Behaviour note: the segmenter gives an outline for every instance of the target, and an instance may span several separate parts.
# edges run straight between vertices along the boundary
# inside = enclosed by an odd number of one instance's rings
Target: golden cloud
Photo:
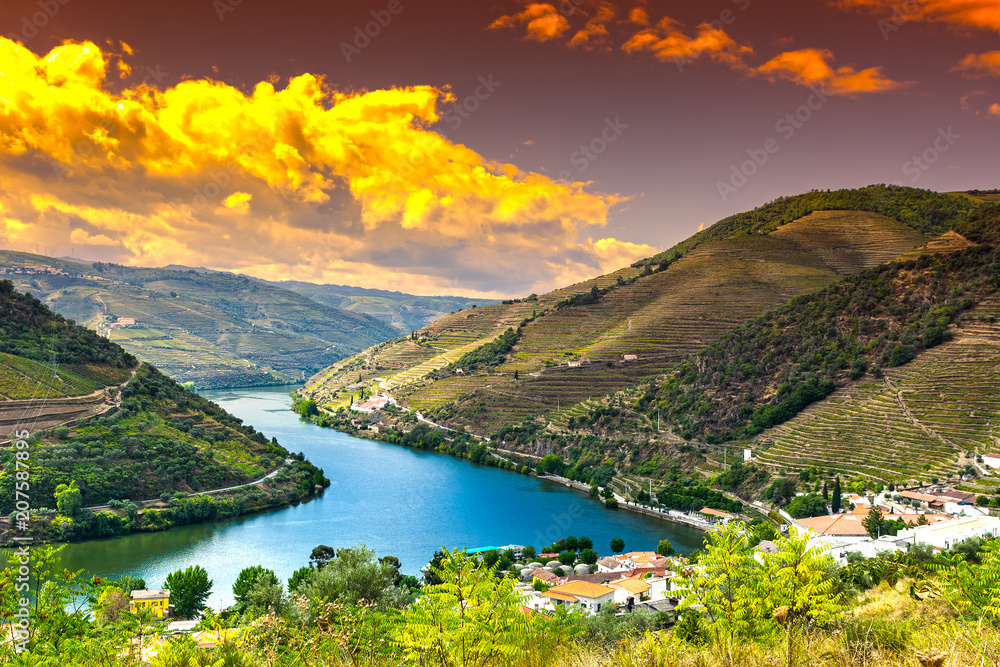
[[[4,203],[0,234],[11,248],[78,243],[104,253],[100,259],[147,265],[182,263],[304,279],[439,292],[521,294],[560,286],[549,266],[568,254],[593,277],[603,270],[610,256],[626,264],[655,252],[655,248],[583,239],[585,230],[603,226],[621,196],[588,192],[584,183],[563,183],[485,158],[434,131],[439,105],[451,99],[449,93],[427,86],[347,93],[331,89],[321,78],[308,74],[293,78],[283,91],[264,81],[248,94],[219,82],[193,79],[163,91],[141,86],[114,93],[107,88],[107,73],[115,58],[89,42],[65,44],[40,57],[15,42],[0,37],[0,202]]]
[[[705,56],[732,66],[740,66],[745,58],[753,54],[753,48],[738,44],[724,31],[707,24],[698,25],[698,34],[690,38],[682,31],[678,22],[668,17],[663,19],[654,27],[643,30],[631,36],[621,48],[627,53],[649,53],[662,62],[684,62]]]
[[[1000,76],[1000,50],[979,54],[970,54],[964,57],[952,70],[957,71],[971,77]]]
[[[995,0],[912,0],[908,3],[897,0],[834,0],[834,4],[847,9],[865,9],[883,16],[883,20],[890,22],[895,26],[911,20],[938,21],[946,22],[965,27],[972,27],[1000,32],[1000,3]]]
[[[993,117],[1000,117],[1000,103],[993,103],[989,108],[988,112],[988,116]]]
[[[573,0],[572,9],[559,16],[559,30],[540,29],[538,36],[533,36],[530,22],[559,13],[554,4],[530,4],[522,13],[500,17],[490,28],[529,26],[528,38],[540,41],[556,40],[571,29],[567,17],[583,17],[588,21],[563,43],[571,47],[600,48],[613,41],[621,44],[621,50],[630,55],[648,55],[663,63],[673,62],[680,68],[699,59],[707,58],[750,76],[759,76],[772,81],[784,80],[807,86],[823,85],[828,94],[852,95],[892,91],[905,87],[908,83],[894,81],[883,74],[881,66],[859,70],[849,67],[832,68],[833,55],[829,50],[805,49],[781,53],[759,68],[748,63],[755,53],[751,45],[739,43],[722,28],[719,22],[699,24],[691,35],[680,22],[668,16],[651,26],[650,14],[644,6],[637,6],[628,11],[627,19],[616,20],[616,4],[607,0]]]
[[[531,3],[520,13],[502,16],[492,23],[490,29],[509,28],[524,24],[527,30],[526,39],[539,42],[544,42],[558,38],[570,29],[570,24],[554,5],[547,3]]]
[[[576,33],[569,41],[569,46],[574,47],[591,49],[606,46],[609,37],[608,24],[615,20],[616,12],[614,6],[607,2],[600,2],[593,17],[589,19],[585,27]]]
[[[833,60],[833,55],[829,50],[809,49],[802,49],[782,53],[755,70],[766,78],[789,80],[804,86],[820,86],[832,94],[854,95],[861,93],[875,93],[896,90],[909,84],[890,80],[883,75],[880,66],[858,71],[850,67],[833,68],[829,61]]]

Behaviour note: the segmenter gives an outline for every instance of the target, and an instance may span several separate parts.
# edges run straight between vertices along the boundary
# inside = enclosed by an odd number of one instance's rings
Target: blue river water
[[[475,464],[444,455],[360,439],[304,422],[289,410],[289,387],[204,391],[203,395],[294,452],[303,452],[333,483],[319,498],[300,505],[265,514],[150,533],[69,545],[63,553],[63,566],[112,577],[128,574],[144,578],[149,587],[159,587],[169,572],[197,563],[207,570],[215,585],[208,604],[215,609],[233,603],[231,587],[241,569],[258,563],[274,570],[283,581],[306,562],[313,548],[321,543],[337,548],[364,543],[380,556],[393,555],[400,559],[404,573],[416,575],[437,549],[530,544],[537,548],[566,535],[591,536],[598,551],[607,554],[612,537],[623,537],[628,550],[654,550],[661,539],[668,538],[678,551],[685,552],[701,546],[703,534],[697,530],[622,510],[608,510],[582,493],[551,482]]]

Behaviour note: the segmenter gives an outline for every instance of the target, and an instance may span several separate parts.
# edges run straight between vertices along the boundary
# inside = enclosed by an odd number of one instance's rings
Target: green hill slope
[[[350,312],[319,304],[291,291],[232,274],[156,269],[141,269],[97,263],[93,266],[21,253],[0,251],[0,266],[20,290],[32,292],[57,311],[98,329],[142,360],[152,363],[180,382],[193,382],[200,388],[273,384],[300,380],[337,361],[374,344],[397,336],[399,332],[385,323],[363,313]],[[109,326],[119,317],[135,319],[135,325],[123,328]]]
[[[904,188],[878,186],[857,191],[814,193],[784,199],[721,222],[671,250],[618,272],[544,295],[488,307],[466,310],[444,318],[421,330],[421,341],[400,340],[345,362],[314,377],[303,393],[332,408],[343,403],[360,376],[370,387],[383,386],[412,407],[431,412],[439,421],[486,435],[527,418],[541,417],[563,426],[584,401],[609,394],[664,371],[735,326],[803,294],[826,287],[855,272],[884,263],[928,241],[927,230],[942,231],[979,204],[962,197]],[[501,364],[468,372],[456,361],[471,348],[489,343],[510,327],[520,326],[518,340]],[[856,207],[862,210],[816,211],[818,206]],[[874,209],[895,215],[896,219],[865,209]]]
[[[15,509],[15,489],[21,464],[30,468],[32,534],[60,539],[80,539],[167,528],[172,525],[262,510],[310,497],[324,480],[322,472],[205,399],[185,389],[149,365],[142,364],[117,345],[51,311],[38,299],[14,291],[12,282],[0,282],[0,419],[4,447],[0,472],[0,514],[6,516]],[[119,511],[89,512],[78,508],[55,511],[57,486],[77,484],[83,506],[163,498],[147,508],[129,504]],[[249,484],[274,471],[274,486],[264,489],[253,486],[213,499],[206,497],[188,498],[186,494]],[[0,542],[11,536],[12,523],[0,520]],[[20,457],[15,467],[15,454],[28,453],[27,463]]]

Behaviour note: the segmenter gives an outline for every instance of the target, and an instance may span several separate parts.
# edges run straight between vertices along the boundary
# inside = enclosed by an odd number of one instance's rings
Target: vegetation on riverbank
[[[28,525],[37,540],[78,540],[165,529],[175,525],[212,520],[278,508],[307,499],[330,483],[319,469],[200,396],[188,390],[147,364],[140,364],[119,346],[52,312],[35,298],[15,292],[10,282],[0,280],[0,349],[0,376],[11,383],[0,388],[9,398],[30,398],[31,402],[7,403],[6,418],[16,418],[25,446],[3,452],[8,463],[19,455],[18,466],[6,465],[0,473],[0,511],[10,521],[0,521],[0,542],[12,539],[14,524]],[[81,408],[71,402],[49,406],[49,400],[93,393],[98,397]],[[15,511],[17,500],[25,497],[25,474],[29,482],[30,512]],[[41,413],[46,412],[44,423],[59,425],[31,432]],[[212,498],[197,492],[241,486]],[[259,486],[245,486],[275,472]],[[106,506],[91,512],[87,507]]]

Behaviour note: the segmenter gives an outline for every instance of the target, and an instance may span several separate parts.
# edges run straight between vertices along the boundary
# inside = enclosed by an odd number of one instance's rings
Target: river
[[[272,568],[283,581],[307,562],[312,549],[321,543],[337,548],[365,543],[380,555],[394,555],[401,560],[403,573],[416,575],[437,548],[496,546],[527,543],[539,548],[565,535],[591,536],[598,551],[607,555],[612,537],[623,537],[628,550],[653,550],[664,537],[683,553],[702,545],[702,532],[626,511],[610,511],[584,494],[554,483],[445,456],[357,438],[304,422],[289,410],[289,387],[204,391],[203,395],[294,452],[302,452],[326,473],[332,484],[321,497],[298,506],[249,517],[69,545],[63,552],[63,566],[114,578],[127,574],[144,578],[149,588],[160,587],[168,572],[197,563],[206,569],[215,584],[208,604],[216,609],[233,603],[231,587],[242,567],[259,564]]]

